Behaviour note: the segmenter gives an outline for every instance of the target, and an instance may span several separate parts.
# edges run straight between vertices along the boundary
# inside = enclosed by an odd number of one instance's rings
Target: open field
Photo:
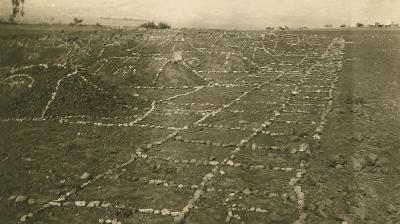
[[[0,32],[0,223],[211,223],[297,223],[400,223],[399,165],[400,121],[399,55],[400,31],[360,30],[324,31],[320,30],[273,32],[251,31],[185,30],[154,31],[67,27],[3,26]]]

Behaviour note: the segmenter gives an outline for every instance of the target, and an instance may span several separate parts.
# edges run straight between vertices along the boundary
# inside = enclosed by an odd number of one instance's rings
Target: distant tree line
[[[68,25],[73,26],[78,26],[82,24],[83,23],[83,19],[76,17],[74,17],[73,20],[73,22]]]
[[[152,29],[169,29],[172,27],[168,24],[163,22],[159,22],[158,25],[153,22],[146,22],[148,23],[144,23],[140,25],[141,28]]]

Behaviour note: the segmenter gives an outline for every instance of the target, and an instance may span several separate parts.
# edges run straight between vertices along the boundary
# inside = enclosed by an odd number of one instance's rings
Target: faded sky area
[[[64,22],[75,16],[95,19],[100,17],[129,18],[167,22],[176,27],[224,28],[237,28],[262,29],[269,26],[287,25],[291,27],[307,26],[312,27],[319,27],[328,23],[339,25],[343,23],[348,24],[353,24],[359,21],[365,23],[373,23],[377,21],[383,23],[400,22],[400,0],[196,0],[75,0],[26,0],[25,7],[26,17],[24,22],[31,22],[38,19]],[[11,0],[0,0],[0,16],[6,19],[11,10]]]

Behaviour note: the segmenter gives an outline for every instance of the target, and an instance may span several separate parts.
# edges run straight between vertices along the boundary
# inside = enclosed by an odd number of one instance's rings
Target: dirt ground
[[[400,37],[398,32],[384,31],[361,31],[344,33],[346,43],[344,64],[337,86],[334,108],[329,116],[328,123],[324,139],[318,151],[310,162],[309,172],[305,180],[310,197],[308,205],[310,223],[336,223],[340,222],[355,223],[400,223],[400,197],[399,190],[400,184],[398,176],[400,169],[398,162],[400,158],[398,147],[400,139],[399,100],[400,95],[399,82],[400,81],[398,60],[400,55],[398,49]]]
[[[102,27],[2,26],[0,33],[0,223],[150,223],[216,223],[331,224],[400,223],[400,169],[399,162],[400,125],[399,52],[400,32],[392,30],[357,29],[288,31],[280,32],[199,30],[172,30],[162,31],[113,29]]]

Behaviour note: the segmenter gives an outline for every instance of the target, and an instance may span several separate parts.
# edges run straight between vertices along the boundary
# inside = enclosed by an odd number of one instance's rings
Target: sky
[[[371,24],[377,21],[383,23],[400,22],[400,0],[196,0],[76,0],[25,0],[25,22],[31,22],[40,18],[46,21],[65,21],[74,17],[92,18],[90,22],[100,17],[121,18],[129,18],[167,22],[176,27],[223,28],[237,28],[262,29],[268,26],[280,26],[299,27],[303,26],[314,27],[320,27],[326,24],[354,24],[358,22]],[[11,0],[0,0],[0,17],[7,18],[11,10]]]

